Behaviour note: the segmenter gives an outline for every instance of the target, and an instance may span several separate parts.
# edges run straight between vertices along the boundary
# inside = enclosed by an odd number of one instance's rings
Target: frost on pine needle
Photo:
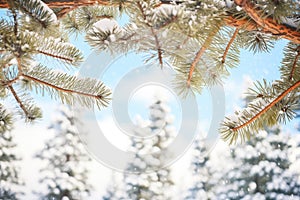
[[[93,24],[93,28],[98,30],[102,32],[111,32],[116,29],[117,31],[119,28],[118,22],[114,19],[108,19],[104,18]]]

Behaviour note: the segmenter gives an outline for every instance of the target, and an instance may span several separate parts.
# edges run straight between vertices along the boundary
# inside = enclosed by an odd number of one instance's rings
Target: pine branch
[[[125,48],[130,46],[130,44],[136,45],[136,43],[135,42],[130,40],[130,42],[124,40],[127,38],[125,34],[126,34],[125,31],[121,31],[121,30],[117,25],[113,27],[110,27],[112,28],[106,30],[102,30],[98,27],[94,27],[92,28],[87,32],[86,39],[90,46],[91,46],[98,49],[96,50],[110,50],[112,54],[116,51],[120,51],[123,52]],[[125,49],[127,53],[127,51],[129,49]]]
[[[14,23],[14,34],[17,38],[18,36],[18,23],[17,14],[15,10],[12,10]]]
[[[28,98],[26,94],[24,94],[18,95],[16,91],[15,90],[12,85],[9,85],[7,86],[10,91],[17,102],[22,111],[21,114],[24,114],[26,119],[26,120],[31,121],[36,120],[34,119],[40,118],[42,117],[41,112],[39,108],[34,106],[31,101],[32,100]]]
[[[232,16],[228,16],[224,18],[224,20],[228,26],[239,27],[239,28],[243,27],[247,30],[255,30],[259,27],[261,31],[268,34],[269,32],[275,36],[279,36],[283,38],[287,39],[295,43],[300,44],[300,39],[299,37],[300,33],[296,30],[286,25],[276,23],[273,19],[269,18],[265,19],[260,19],[260,21],[265,21],[269,23],[261,23],[265,25],[262,26],[257,23],[250,21],[246,19],[237,19]],[[119,3],[115,3],[108,0],[94,0],[86,1],[82,0],[72,1],[66,0],[62,1],[58,0],[51,1],[47,1],[45,2],[49,7],[54,8],[68,8],[76,6],[76,7],[87,6],[97,5],[110,6],[119,6]],[[0,0],[0,8],[7,8],[9,7],[6,0]],[[170,4],[171,1],[167,1],[157,5]],[[242,3],[242,0],[237,0],[236,2],[238,5]],[[176,2],[176,4],[180,4],[183,2]],[[271,29],[270,31],[270,27],[272,27]]]
[[[101,82],[94,79],[84,78],[79,78],[65,74],[66,73],[55,72],[41,66],[35,66],[32,70],[25,74],[21,74],[24,78],[35,83],[36,92],[41,91],[43,94],[45,90],[49,92],[52,97],[54,94],[54,98],[60,98],[63,103],[67,103],[73,105],[77,102],[84,106],[92,108],[95,102],[99,109],[107,105],[110,99],[110,90]],[[33,87],[29,85],[29,90]]]
[[[293,63],[292,68],[290,75],[289,80],[292,80],[294,75],[298,60],[299,60],[300,54],[300,45],[298,46],[296,52],[297,50],[297,55],[296,55]]]
[[[299,66],[300,64],[300,57],[299,53],[300,49],[300,45],[295,44],[291,42],[283,49],[284,55],[283,60],[282,60],[280,69],[281,75],[281,79],[285,81],[286,82],[290,82],[296,80],[300,80],[300,70]]]
[[[256,9],[254,5],[248,0],[235,0],[235,3],[243,8],[244,11],[261,27],[265,30],[269,31],[270,32],[274,35],[280,36],[284,38],[294,42],[298,44],[300,44],[300,32],[297,31],[290,27],[288,27],[282,24],[278,24],[275,20],[269,17],[265,18],[262,15],[262,11]]]
[[[49,27],[53,23],[57,21],[57,18],[55,14],[45,3],[40,0],[29,0],[25,1],[21,0],[15,0],[14,3],[16,7],[27,14],[33,19],[37,21],[43,28],[45,28]]]
[[[299,81],[295,83],[290,87],[283,92],[276,98],[272,101],[263,109],[249,120],[245,123],[236,127],[232,128],[233,131],[236,131],[248,125],[254,121],[271,108],[277,103],[285,97],[286,95],[300,86],[300,81]]]
[[[113,17],[114,16],[103,14],[105,15],[99,15],[94,18],[98,20],[105,19],[112,19]]]
[[[157,25],[155,28],[157,29],[161,29],[164,28],[173,23],[177,21],[175,20],[178,20],[178,16],[170,16],[172,17],[162,23]]]
[[[224,139],[229,138],[230,134],[231,136],[231,140],[230,142],[231,144],[236,137],[238,133],[238,131],[248,126],[258,119],[265,113],[273,107],[278,103],[286,96],[291,92],[296,89],[300,86],[300,81],[298,81],[291,86],[285,90],[276,98],[268,103],[265,107],[256,114],[253,116],[248,120],[242,124],[239,125],[235,127],[229,127],[229,130],[223,133],[224,137],[223,137]],[[257,110],[257,109],[258,108],[254,109]],[[240,135],[243,136],[243,134]],[[228,132],[229,131],[231,132]]]
[[[224,63],[225,63],[225,60],[231,46],[233,42],[238,34],[239,30],[239,28],[236,28],[230,40],[227,45],[223,55],[222,58],[221,62]]]
[[[194,71],[197,64],[200,60],[206,49],[206,47],[202,46],[198,52],[197,53],[190,67],[190,68],[187,81],[187,86],[190,87],[191,81],[193,74]]]
[[[200,60],[202,56],[206,50],[210,45],[213,40],[214,36],[218,33],[219,28],[218,26],[217,30],[213,29],[212,30],[208,35],[202,46],[197,53],[190,67],[190,68],[187,80],[187,86],[190,87],[191,82],[193,75],[193,73],[197,64]]]
[[[75,61],[71,58],[66,57],[58,55],[53,54],[51,53],[45,52],[42,50],[37,50],[38,52],[39,53],[50,57],[66,61],[67,62],[73,63],[71,62]]]
[[[114,3],[110,0],[72,0],[45,0],[45,2],[49,7],[54,8],[58,8],[76,6],[84,6],[101,5],[114,5],[119,6],[119,3]],[[7,0],[0,0],[0,8],[8,8]]]
[[[56,13],[57,18],[60,19],[62,18],[70,12],[78,8],[78,6],[70,6],[72,7],[67,7],[63,8],[59,11]]]
[[[243,31],[245,32],[241,32],[240,35],[241,43],[243,44],[242,47],[254,52],[254,53],[261,52],[270,52],[270,51],[274,46],[274,42],[275,38],[270,35],[262,33],[259,31]]]
[[[24,74],[23,73],[24,78],[28,78],[26,79],[31,80],[33,81],[50,87],[56,90],[68,93],[71,93],[80,95],[89,97],[94,98],[98,98],[96,99],[100,98],[100,99],[104,97],[100,95],[97,95],[84,92],[74,90],[63,88],[47,82],[36,78],[35,77]]]
[[[13,14],[14,24],[14,34],[18,40],[20,39],[19,37],[18,28],[19,30],[18,25],[19,27],[18,23],[17,14],[15,10],[12,10]],[[21,74],[22,72],[22,66],[20,57],[21,55],[21,51],[20,53],[21,49],[19,48],[18,47],[17,57],[16,57],[18,69],[18,74]],[[17,80],[12,80],[11,83],[15,82]],[[15,79],[16,79],[19,77],[17,76]],[[10,86],[12,85],[10,84],[9,84]]]
[[[155,40],[155,44],[158,55],[158,60],[161,67],[163,66],[162,50],[161,47],[158,37],[155,30],[153,26],[147,22],[145,24],[149,27],[153,36]],[[140,11],[145,22],[147,19],[147,17],[141,4],[139,0],[137,3],[137,4]]]
[[[22,75],[23,68],[22,70],[22,65],[20,57],[18,57],[20,56],[16,57],[18,69],[18,76],[16,77],[17,79],[20,75],[21,73]]]
[[[2,104],[0,104],[0,134],[2,134],[6,132],[6,131],[10,131],[12,128],[13,122],[13,118],[11,114],[12,113],[10,113],[4,108]]]
[[[15,76],[15,78],[8,81],[4,83],[3,82],[3,86],[10,86],[18,81],[20,78],[18,75],[16,78]]]
[[[233,16],[228,16],[224,17],[225,24],[231,27],[233,27],[243,29],[249,31],[255,31],[259,29],[260,28],[262,28],[262,32],[269,33],[270,33],[270,31],[261,27],[256,23],[252,20],[250,20],[246,18],[237,18]]]
[[[5,87],[10,86],[15,83],[20,79],[20,76],[16,76],[16,77],[10,80],[2,80],[0,81],[1,83],[1,87]]]
[[[118,12],[114,7],[106,6],[108,7],[100,6],[91,6],[89,7],[81,7],[73,11],[66,16],[63,20],[64,27],[67,28],[70,33],[86,32],[90,30],[90,29],[94,24],[102,19],[109,18],[114,18],[114,17]]]
[[[162,67],[163,65],[162,51],[158,38],[157,34],[156,34],[154,29],[152,28],[151,27],[151,31],[154,37],[155,41],[156,48],[158,53],[158,58],[160,66]]]
[[[29,115],[29,110],[28,112],[25,106],[22,102],[20,98],[18,96],[16,92],[12,86],[10,85],[8,85],[8,87],[15,99],[19,105],[19,106],[23,111],[26,117],[30,116]]]
[[[69,43],[57,41],[55,38],[47,38],[42,41],[37,41],[36,44],[36,48],[37,52],[46,56],[54,58],[64,62],[64,63],[68,63],[74,65],[79,65],[83,58],[81,53],[79,49],[76,48],[76,47]]]
[[[272,34],[274,36],[278,36],[282,38],[284,38],[298,44],[300,44],[300,34],[297,27],[290,27],[289,25],[283,24],[279,24],[271,18],[264,19],[259,16],[259,12],[257,14],[254,6],[252,6],[250,13],[254,13],[259,20],[263,22],[264,23],[258,23],[254,20],[250,20],[246,18],[238,18],[231,13],[225,16],[223,19],[227,25],[231,27],[235,27],[240,29],[244,29],[250,31],[255,31],[259,30],[260,32],[268,34]],[[248,0],[237,0],[236,3],[237,5],[241,4],[245,1],[250,1]],[[159,6],[165,4],[171,4],[171,1],[165,1],[158,5]],[[181,4],[184,2],[180,1],[176,1],[176,4]],[[264,20],[267,22],[269,23],[265,23]]]

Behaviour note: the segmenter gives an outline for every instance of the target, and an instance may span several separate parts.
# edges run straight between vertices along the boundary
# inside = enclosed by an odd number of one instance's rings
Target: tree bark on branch
[[[265,31],[269,31],[271,34],[275,35],[280,36],[291,41],[295,43],[300,44],[300,32],[294,29],[283,24],[278,24],[274,19],[270,17],[264,18],[262,16],[262,11],[256,9],[254,4],[253,4],[248,0],[235,0],[234,2],[238,5],[243,8],[243,9],[252,20],[260,27]]]
[[[63,8],[76,6],[78,7],[82,6],[99,5],[111,5],[111,0],[43,0],[43,2],[47,4],[50,8]],[[0,8],[8,8],[9,6],[7,0],[0,0]]]
[[[235,0],[235,3],[243,8],[247,14],[251,17],[252,20],[242,19],[238,19],[232,16],[227,16],[224,20],[227,25],[241,29],[245,29],[249,31],[258,30],[264,33],[270,34],[284,38],[296,44],[300,44],[300,32],[295,29],[283,24],[278,24],[276,21],[269,17],[264,19],[260,17],[259,12],[254,7],[248,0]],[[50,8],[61,8],[67,10],[67,8],[96,5],[113,5],[119,6],[119,3],[112,4],[110,0],[43,0]],[[6,0],[0,0],[0,8],[8,8],[9,6]],[[69,9],[70,11],[73,9]]]

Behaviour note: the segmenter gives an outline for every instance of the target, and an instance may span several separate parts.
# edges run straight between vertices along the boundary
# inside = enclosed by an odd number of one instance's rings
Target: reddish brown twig
[[[264,18],[262,16],[262,12],[261,10],[257,10],[253,4],[248,0],[235,0],[235,3],[243,8],[243,9],[251,18],[258,26],[262,27],[264,31],[267,31],[274,35],[277,35],[289,40],[295,43],[300,44],[300,32],[297,31],[290,27],[288,27],[282,24],[278,24],[274,19],[270,17]]]
[[[163,64],[162,51],[160,43],[157,35],[155,30],[151,24],[147,23],[145,23],[150,29],[155,41],[155,44],[158,55],[158,60],[161,67]],[[141,12],[142,15],[144,20],[146,20],[146,15],[143,8],[142,9],[142,4],[141,6],[140,2],[137,2],[138,7]]]
[[[55,58],[62,60],[64,60],[68,62],[72,63],[74,60],[70,58],[57,55],[46,52],[41,50],[37,50],[38,52],[44,55]]]
[[[226,48],[222,57],[222,61],[220,62],[225,63],[226,57],[230,48],[230,47],[235,39],[238,33],[239,33],[239,29],[237,28],[236,28],[226,47]]]
[[[286,90],[283,92],[275,99],[270,103],[263,109],[254,116],[251,119],[244,123],[238,126],[231,129],[233,131],[237,131],[242,128],[250,124],[257,119],[262,115],[268,111],[270,109],[277,103],[281,100],[290,92],[294,90],[298,87],[300,86],[300,81],[298,81]]]
[[[218,30],[212,30],[208,35],[202,46],[196,54],[196,55],[190,67],[190,68],[187,80],[187,86],[190,87],[191,82],[193,74],[194,71],[197,64],[200,60],[202,56],[207,48],[211,43],[213,40],[214,36],[218,33],[219,27]]]
[[[29,116],[29,114],[25,106],[22,102],[20,98],[18,96],[15,90],[14,89],[11,85],[8,85],[8,87],[15,99],[19,105],[20,107],[23,111],[25,115],[25,116]]]
[[[300,46],[298,46],[297,49],[297,54],[295,58],[293,63],[292,68],[290,75],[289,80],[293,80],[292,79],[294,75],[298,60],[299,60],[300,54]]]
[[[239,31],[239,30],[240,29],[236,28],[230,40],[227,45],[223,55],[222,58],[221,62],[224,63],[225,63],[226,57],[232,44],[236,37]]]
[[[101,99],[102,97],[98,95],[92,94],[87,93],[73,90],[60,87],[50,83],[44,81],[31,76],[26,74],[23,74],[23,77],[29,80],[31,80],[38,83],[45,85],[59,91],[69,93],[76,94],[80,95],[94,98],[99,99],[99,98]]]

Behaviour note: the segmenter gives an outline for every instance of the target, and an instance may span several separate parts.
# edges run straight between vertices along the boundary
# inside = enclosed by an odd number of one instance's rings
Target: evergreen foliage
[[[106,190],[106,194],[100,199],[105,200],[118,200],[121,198],[116,197],[116,194],[118,189],[111,187],[109,187],[107,191]]]
[[[64,103],[74,104],[78,103],[84,106],[92,107],[95,103],[100,108],[108,102],[110,93],[109,89],[104,86],[102,82],[94,79],[84,78],[79,78],[53,69],[52,66],[43,66],[44,60],[50,58],[66,67],[66,71],[72,66],[79,66],[83,59],[81,52],[74,46],[67,42],[68,38],[62,29],[55,12],[40,0],[31,0],[27,1],[21,0],[15,1],[8,1],[9,8],[7,11],[7,17],[0,19],[0,77],[1,81],[0,86],[0,90],[1,98],[7,98],[9,94],[13,96],[17,103],[20,109],[20,113],[29,121],[33,120],[42,116],[39,108],[33,102],[28,91],[37,91],[43,94],[46,92],[52,97],[59,99]]]
[[[256,138],[242,145],[233,148],[232,155],[235,164],[231,169],[224,174],[223,184],[218,185],[217,199],[300,199],[300,193],[299,189],[300,179],[299,180],[300,173],[290,170],[291,162],[289,154],[290,154],[298,148],[291,144],[295,138],[291,137],[288,137],[281,132],[278,127],[271,130],[267,131],[261,131]]]
[[[206,149],[205,142],[205,138],[197,138],[194,143],[192,163],[191,162],[192,176],[192,184],[189,188],[187,193],[184,199],[186,200],[190,200],[199,199],[204,200],[211,199],[215,198],[215,195],[213,191],[213,187],[218,184],[217,183],[216,179],[217,180],[214,176],[215,171],[211,162],[208,150]]]
[[[52,86],[50,93],[59,89],[59,96],[64,93],[62,100],[73,104],[74,99],[80,98],[80,103],[90,107],[93,102],[101,106],[106,105],[109,99],[109,90],[103,86],[97,91],[90,91],[89,95],[76,90],[66,83],[56,88],[57,81],[49,83],[26,75],[34,68],[41,65],[33,64],[33,58],[38,54],[53,58],[68,65],[77,65],[83,59],[77,49],[66,43],[67,39],[67,33],[84,33],[87,41],[92,47],[100,51],[107,50],[113,53],[134,51],[148,55],[145,61],[157,63],[162,67],[169,63],[177,72],[174,78],[174,85],[183,96],[188,92],[201,92],[202,87],[209,87],[221,82],[229,76],[230,68],[238,66],[240,49],[244,48],[254,53],[269,52],[277,41],[283,38],[290,41],[283,51],[284,56],[279,68],[281,76],[271,84],[263,80],[256,83],[256,88],[250,89],[250,96],[252,100],[243,111],[234,113],[232,117],[227,117],[222,123],[220,129],[222,138],[232,143],[250,138],[252,134],[265,127],[284,122],[295,117],[295,107],[299,107],[299,61],[300,53],[299,49],[300,41],[299,2],[292,0],[281,1],[249,0],[220,0],[216,1],[206,0],[177,1],[151,0],[142,1],[134,0],[116,0],[112,1],[100,0],[85,1],[81,0],[75,2],[54,0],[47,3],[53,10],[40,0],[0,2],[0,7],[9,7],[9,15],[11,20],[4,19],[0,21],[0,44],[1,82],[0,91],[8,90],[15,98],[28,119],[34,119],[41,116],[39,111],[30,100],[23,101],[17,93],[26,94],[26,89],[14,90],[16,83],[35,82],[31,85],[42,85],[43,91]],[[124,26],[119,26],[113,18],[125,13],[130,17],[129,22]],[[95,85],[102,85],[99,81],[93,80]],[[48,75],[40,74],[39,78],[44,78]],[[77,97],[71,97],[65,98],[66,94]],[[7,92],[0,92],[4,97]],[[86,102],[86,98],[93,99]]]
[[[266,126],[270,126],[287,121],[295,117],[295,108],[299,106],[299,57],[300,32],[298,31],[299,25],[299,4],[295,1],[263,1],[241,0],[229,1],[225,0],[215,1],[162,1],[148,0],[146,1],[125,1],[123,10],[129,15],[131,21],[126,25],[121,27],[114,21],[112,26],[104,28],[104,19],[98,21],[86,31],[86,39],[91,46],[98,50],[108,50],[113,53],[133,50],[139,53],[143,52],[149,55],[145,61],[158,63],[162,68],[166,62],[171,64],[177,72],[174,78],[174,85],[183,96],[191,90],[200,92],[201,88],[214,85],[223,81],[229,74],[230,68],[238,66],[239,62],[239,50],[243,48],[255,53],[268,52],[273,48],[276,41],[283,38],[291,41],[284,50],[284,57],[280,69],[282,75],[274,83],[270,84],[265,81],[257,82],[256,88],[250,89],[250,96],[252,100],[242,112],[236,112],[231,116],[226,118],[221,125],[220,130],[222,138],[232,143],[250,138],[255,131],[262,130]],[[75,10],[68,15],[79,12]]]
[[[88,181],[88,174],[89,172],[87,167],[89,162],[91,161],[78,135],[75,123],[81,123],[73,115],[71,111],[65,107],[61,107],[54,121],[50,127],[54,132],[54,136],[46,144],[45,148],[40,151],[36,156],[39,159],[43,160],[45,164],[41,170],[41,174],[40,183],[47,186],[47,192],[39,194],[41,199],[50,200],[63,200],[67,198],[71,200],[80,199],[85,199],[91,190],[91,186]]]
[[[119,199],[117,200],[125,199],[138,200],[143,199],[148,200],[152,199],[161,200],[165,200],[172,199],[172,191],[174,183],[171,177],[171,170],[167,167],[163,166],[163,161],[167,155],[162,153],[162,150],[165,149],[172,140],[174,136],[174,129],[172,126],[172,116],[169,114],[170,110],[165,101],[160,96],[150,107],[150,123],[142,122],[137,125],[134,131],[134,135],[131,139],[131,144],[130,151],[134,152],[135,156],[133,160],[128,165],[122,175],[123,184],[116,186],[117,182],[111,187],[109,187],[106,193],[101,199]],[[147,126],[141,125],[145,123],[147,124]]]
[[[13,123],[12,117],[1,105],[0,110],[0,117],[1,115],[0,124],[0,199],[11,200],[16,200],[21,199],[22,194],[21,190],[24,185],[19,176],[20,169],[19,165],[20,157],[17,156],[16,151],[16,144],[12,135],[10,131],[12,130]]]
[[[105,195],[103,195],[101,199],[104,200],[119,200],[124,199],[122,198],[126,195],[124,195],[124,189],[122,188],[121,187],[122,184],[119,184],[119,186],[116,182],[112,182],[114,183],[108,185]]]
[[[162,162],[167,155],[163,154],[162,150],[166,148],[174,136],[174,131],[172,125],[171,117],[169,113],[170,111],[165,101],[164,101],[159,96],[156,101],[150,107],[150,123],[146,128],[137,127],[134,135],[138,137],[132,137],[132,146],[131,151],[135,152],[135,157],[133,161],[128,164],[128,171],[132,173],[124,174],[124,178],[126,195],[123,199],[131,199],[136,200],[140,199],[151,200],[149,199],[166,200],[171,199],[170,192],[172,188],[173,182],[170,175],[171,172],[169,168],[165,167]]]

